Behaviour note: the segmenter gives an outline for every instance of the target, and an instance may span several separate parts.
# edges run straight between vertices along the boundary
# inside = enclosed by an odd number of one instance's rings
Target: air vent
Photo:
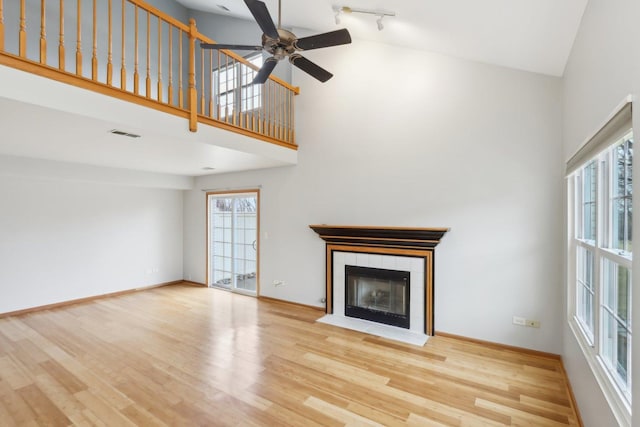
[[[223,5],[219,4],[218,3],[217,7],[222,10],[229,13],[230,9]]]
[[[207,171],[211,171],[216,169],[213,167],[203,167],[202,170]]]
[[[130,137],[131,138],[139,138],[142,136],[140,135],[134,134],[119,130],[115,129],[108,131],[113,134]]]

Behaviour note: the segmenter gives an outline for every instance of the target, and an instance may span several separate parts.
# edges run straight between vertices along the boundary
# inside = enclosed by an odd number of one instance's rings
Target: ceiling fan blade
[[[290,62],[295,66],[320,81],[325,82],[332,78],[333,74],[322,68],[316,64],[302,56],[297,54],[294,54],[289,57]]]
[[[320,34],[299,39],[294,42],[294,47],[298,50],[308,50],[328,47],[346,44],[348,44],[352,41],[349,33],[347,29],[342,29],[334,31]]]
[[[200,46],[204,49],[213,49],[217,50],[221,49],[238,50],[246,50],[259,51],[264,48],[261,46],[247,45],[225,44],[221,44],[201,43]]]
[[[264,2],[257,0],[244,0],[245,3],[263,32],[266,36],[272,39],[279,39],[279,35],[276,27]]]
[[[266,59],[263,65],[256,75],[251,84],[261,84],[265,83],[274,69],[277,64],[278,60],[272,57]]]

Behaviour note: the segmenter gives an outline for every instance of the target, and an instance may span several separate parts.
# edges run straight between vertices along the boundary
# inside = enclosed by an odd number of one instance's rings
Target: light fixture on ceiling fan
[[[267,58],[253,80],[254,85],[265,83],[274,69],[278,61],[287,57],[293,65],[320,81],[324,83],[334,75],[296,52],[341,45],[351,43],[351,38],[347,29],[343,29],[302,38],[298,38],[291,32],[281,28],[281,0],[278,0],[278,26],[275,25],[264,2],[257,0],[243,0],[263,32],[262,39],[262,45],[246,45],[201,43],[202,48],[209,49],[252,50],[259,51],[263,50],[273,55]]]

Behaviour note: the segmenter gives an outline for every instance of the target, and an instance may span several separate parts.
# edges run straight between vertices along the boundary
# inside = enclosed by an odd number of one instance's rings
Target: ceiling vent
[[[115,129],[113,129],[109,131],[110,133],[122,136],[126,136],[132,138],[139,138],[142,136],[140,135],[134,134],[119,130]]]

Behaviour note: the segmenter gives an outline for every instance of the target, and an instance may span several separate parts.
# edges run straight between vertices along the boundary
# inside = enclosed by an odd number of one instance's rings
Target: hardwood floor
[[[172,425],[251,426],[578,426],[559,361],[485,346],[449,338],[432,337],[422,349],[314,322],[323,313],[309,308],[257,299],[206,288],[176,285],[0,319],[0,425],[5,426],[55,425],[158,426]]]

